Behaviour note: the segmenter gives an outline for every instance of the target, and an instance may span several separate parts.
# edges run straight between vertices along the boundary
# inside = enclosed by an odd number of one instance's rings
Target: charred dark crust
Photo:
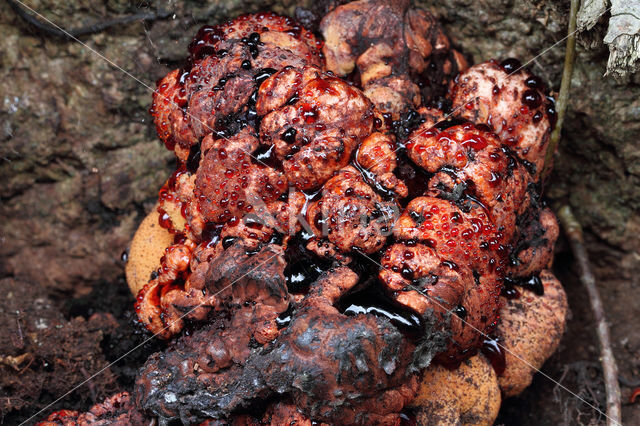
[[[247,331],[234,321],[247,307],[241,307],[232,320],[219,317],[218,324],[210,324],[188,336],[179,339],[169,351],[154,354],[143,368],[136,385],[139,405],[146,410],[167,419],[179,419],[187,424],[210,418],[223,419],[274,396],[288,395],[307,416],[329,422],[344,421],[365,424],[372,415],[385,415],[375,404],[375,399],[388,390],[405,386],[410,373],[407,362],[415,348],[404,335],[385,318],[366,315],[349,317],[339,313],[332,305],[342,292],[357,282],[357,275],[345,268],[338,268],[321,276],[293,314],[293,320],[273,342],[238,354],[237,342],[247,341]]]

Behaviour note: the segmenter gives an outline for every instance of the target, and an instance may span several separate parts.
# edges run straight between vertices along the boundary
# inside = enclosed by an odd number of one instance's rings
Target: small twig
[[[92,397],[92,402],[95,403],[97,402],[97,397],[95,389],[93,382],[90,377],[86,370],[82,367],[80,369],[81,372],[88,381],[87,382],[88,390],[89,388],[91,399]]]
[[[18,349],[23,349],[24,347],[24,337],[21,326],[20,321],[20,311],[17,311],[16,324],[17,322],[17,331],[12,332],[10,336],[11,336],[11,340],[14,347]]]
[[[27,352],[23,354],[18,356],[4,356],[0,355],[0,364],[12,367],[19,375],[23,374],[30,366],[33,362],[34,358],[33,354]]]
[[[600,345],[601,358],[607,401],[607,425],[621,425],[621,397],[618,379],[618,369],[612,349],[609,330],[602,302],[596,284],[595,278],[591,270],[585,245],[581,226],[575,218],[567,205],[558,210],[558,216],[566,234],[579,267],[580,279],[587,291],[595,319],[597,333]]]
[[[114,18],[99,22],[95,22],[82,27],[63,31],[50,24],[42,22],[33,15],[25,10],[19,3],[14,0],[7,0],[7,2],[17,15],[28,24],[41,32],[51,36],[71,39],[85,35],[98,33],[114,26],[127,24],[139,21],[151,21],[159,19],[164,19],[172,14],[163,10],[158,10],[158,12],[137,13],[132,15]]]
[[[543,170],[541,175],[544,180],[550,172],[552,159],[558,145],[569,99],[569,91],[573,73],[575,58],[576,32],[576,26],[577,14],[580,4],[580,0],[571,0],[567,42],[563,72],[560,90],[557,98],[556,105],[557,120],[555,128],[551,134],[545,157]]]

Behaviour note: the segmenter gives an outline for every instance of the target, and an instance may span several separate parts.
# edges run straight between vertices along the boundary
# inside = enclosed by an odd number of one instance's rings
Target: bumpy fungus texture
[[[127,392],[123,392],[111,396],[101,403],[96,404],[90,408],[87,412],[81,413],[71,410],[62,410],[54,412],[48,416],[46,420],[38,423],[38,426],[47,426],[72,425],[77,426],[100,425],[149,425],[154,424],[153,420],[149,418],[137,408],[131,396]]]
[[[438,22],[428,11],[413,7],[410,0],[361,0],[339,6],[325,16],[320,25],[320,29],[325,41],[326,68],[344,77],[356,71],[356,76],[365,94],[382,113],[386,113],[396,119],[409,109],[416,109],[425,104],[438,104],[442,102],[450,81],[461,71],[467,68],[467,62],[459,52],[451,48],[451,43]]]
[[[158,82],[152,110],[160,139],[176,154],[179,167],[159,192],[159,225],[173,236],[149,282],[138,292],[136,308],[140,321],[153,333],[166,339],[188,329],[167,351],[153,355],[138,375],[135,392],[136,407],[159,416],[191,423],[211,418],[240,423],[261,418],[275,425],[288,421],[372,424],[394,424],[415,395],[421,371],[435,360],[452,368],[475,354],[497,324],[502,284],[513,294],[513,284],[542,288],[536,274],[549,264],[557,232],[555,217],[539,203],[537,172],[553,119],[539,81],[525,72],[506,78],[515,62],[477,64],[452,80],[466,65],[431,15],[404,2],[369,0],[336,7],[321,23],[326,45],[291,19],[269,14],[246,15],[214,27],[203,27],[191,44],[188,66],[172,72]],[[447,112],[471,120],[442,121]],[[433,107],[454,104],[449,112]],[[352,73],[347,81],[335,76]],[[461,101],[468,94],[476,101]]]
[[[420,386],[416,397],[411,404],[418,425],[481,425],[488,426],[493,425],[500,407],[501,399],[497,375],[489,362],[481,355],[476,355],[462,363],[459,368],[452,370],[438,365],[425,371],[420,381]]]
[[[314,283],[291,315],[288,326],[270,344],[248,346],[251,332],[244,325],[246,320],[255,317],[247,311],[256,307],[247,303],[256,300],[240,290],[228,302],[238,307],[230,322],[214,323],[194,333],[190,339],[182,339],[171,351],[153,355],[143,369],[136,384],[140,407],[166,418],[180,418],[185,424],[209,417],[227,418],[236,412],[249,409],[264,400],[279,395],[288,395],[297,407],[310,418],[335,423],[354,424],[387,423],[397,419],[397,414],[414,396],[417,383],[415,377],[406,379],[406,361],[414,347],[388,319],[365,315],[351,317],[341,313],[334,306],[340,297],[358,283],[358,276],[346,266],[329,271]]]
[[[456,78],[456,82],[449,94],[456,116],[467,119],[475,123],[486,123],[493,129],[503,143],[515,151],[535,176],[541,173],[551,131],[556,121],[554,100],[545,96],[546,87],[542,80],[523,69],[519,61],[511,58],[500,63],[491,61],[464,71]]]
[[[559,281],[549,270],[543,270],[540,274],[540,286],[543,291],[542,296],[529,289],[524,289],[505,295],[501,312],[501,320],[497,327],[496,334],[505,350],[505,369],[503,374],[498,378],[503,394],[508,397],[520,394],[531,382],[534,374],[557,348],[564,329],[565,318],[568,308],[566,296]],[[544,317],[544,321],[539,320]]]

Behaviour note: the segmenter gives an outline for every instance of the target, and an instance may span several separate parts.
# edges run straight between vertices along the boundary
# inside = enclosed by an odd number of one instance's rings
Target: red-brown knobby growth
[[[537,192],[540,167],[553,119],[541,82],[524,70],[509,77],[514,62],[477,64],[453,78],[467,64],[451,46],[433,17],[401,0],[386,5],[374,0],[354,2],[337,8],[322,21],[327,45],[291,20],[271,14],[247,15],[219,26],[202,28],[191,45],[189,67],[171,72],[157,84],[152,110],[159,136],[178,158],[179,167],[160,192],[159,223],[176,236],[151,280],[137,295],[136,309],[140,320],[151,331],[167,339],[181,332],[187,322],[208,324],[182,338],[174,348],[151,358],[139,376],[135,395],[138,406],[161,416],[193,422],[209,418],[227,419],[277,395],[303,418],[329,422],[394,423],[415,392],[416,374],[434,359],[453,366],[475,353],[498,319],[499,295],[504,282],[531,281],[549,263],[558,228],[552,213],[542,206]],[[344,16],[366,16],[368,9],[389,31],[366,35],[372,28],[352,22]],[[345,70],[332,68],[347,50],[361,77],[337,78]],[[423,90],[430,66],[439,70],[438,90]],[[464,120],[444,120],[446,112],[425,106],[453,104],[450,114]],[[389,34],[404,34],[407,45],[389,45]],[[272,405],[270,416],[290,411]],[[349,34],[343,46],[332,34]],[[370,40],[370,49],[361,50],[364,40]]]

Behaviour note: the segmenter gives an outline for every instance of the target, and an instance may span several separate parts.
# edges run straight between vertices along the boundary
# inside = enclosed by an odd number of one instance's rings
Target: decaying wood
[[[578,14],[578,27],[580,31],[591,29],[606,12],[610,10],[610,16],[607,33],[603,41],[608,45],[610,52],[605,75],[611,75],[617,79],[626,77],[640,70],[640,2],[625,0],[584,0]]]

